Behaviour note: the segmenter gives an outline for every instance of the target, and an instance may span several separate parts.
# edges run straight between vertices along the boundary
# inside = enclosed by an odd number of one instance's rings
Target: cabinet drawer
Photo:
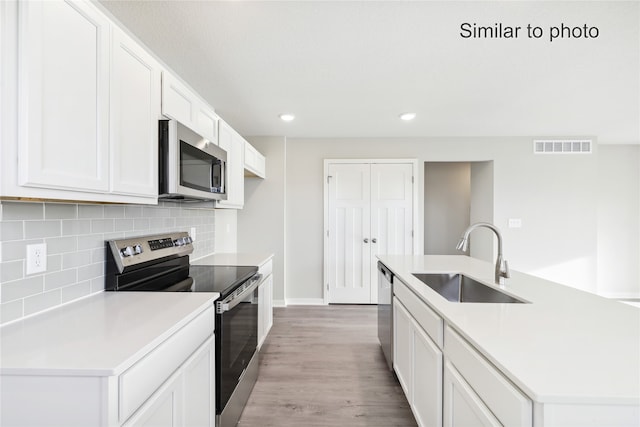
[[[172,374],[214,331],[214,310],[213,305],[193,320],[174,334],[126,371],[119,378],[119,423],[126,421]]]
[[[471,387],[503,425],[510,426],[532,426],[532,401],[513,385],[494,367],[457,333],[447,325],[444,331],[445,354]]]
[[[443,347],[443,319],[437,314],[424,302],[417,296],[402,282],[396,278],[393,284],[394,294],[404,305],[414,318],[429,335],[434,342],[441,348]]]

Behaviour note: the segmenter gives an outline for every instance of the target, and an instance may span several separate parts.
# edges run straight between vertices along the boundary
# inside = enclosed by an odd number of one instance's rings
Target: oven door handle
[[[242,302],[242,301],[246,296],[254,291],[262,282],[263,274],[256,274],[250,280],[249,278],[250,283],[244,288],[240,294],[236,295],[235,292],[231,295],[221,301],[216,302],[216,312],[219,314],[229,311]]]

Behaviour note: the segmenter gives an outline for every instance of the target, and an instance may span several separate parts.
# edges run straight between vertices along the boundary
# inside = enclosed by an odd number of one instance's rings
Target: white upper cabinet
[[[2,28],[2,66],[0,75],[2,91],[2,131],[0,196],[37,199],[157,204],[157,121],[160,117],[160,66],[146,50],[129,37],[90,1],[46,1],[2,2],[0,9]]]
[[[121,193],[139,195],[158,196],[158,121],[161,117],[160,106],[160,65],[149,53],[118,28],[113,28],[112,44],[110,116],[111,179],[112,190]]]
[[[213,108],[209,107],[198,95],[185,85],[176,77],[167,71],[163,71],[162,76],[162,114],[173,119],[177,120],[200,135],[213,142],[218,141],[218,117],[214,112]]]
[[[250,176],[262,178],[264,179],[266,176],[266,160],[264,156],[259,152],[250,144],[246,142],[244,149],[244,162],[245,176]]]
[[[18,123],[19,150],[18,157],[18,183],[25,186],[100,191],[107,191],[109,186],[108,116],[109,100],[109,21],[89,3],[54,1],[27,1],[18,3],[18,36],[19,40],[18,61],[19,76]]]
[[[244,204],[244,176],[243,172],[244,166],[244,149],[246,142],[237,132],[220,118],[219,135],[219,146],[227,152],[227,200],[216,201],[216,207],[241,209]]]

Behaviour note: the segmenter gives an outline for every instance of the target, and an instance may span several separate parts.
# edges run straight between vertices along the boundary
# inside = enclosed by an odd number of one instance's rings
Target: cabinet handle
[[[377,243],[377,239],[375,238],[373,238],[372,241],[372,243]]]
[[[364,243],[369,243],[369,239],[368,238],[364,238]]]

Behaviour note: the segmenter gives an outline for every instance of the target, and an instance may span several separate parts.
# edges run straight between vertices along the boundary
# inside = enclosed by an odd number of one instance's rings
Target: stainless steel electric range
[[[105,290],[110,291],[189,292],[219,292],[221,297],[216,301],[215,337],[216,345],[215,369],[216,383],[216,410],[217,426],[224,427],[236,425],[255,383],[258,372],[257,341],[258,319],[258,291],[262,278],[256,266],[192,266],[189,262],[189,255],[193,250],[192,240],[186,232],[164,234],[106,241],[107,260]]]

